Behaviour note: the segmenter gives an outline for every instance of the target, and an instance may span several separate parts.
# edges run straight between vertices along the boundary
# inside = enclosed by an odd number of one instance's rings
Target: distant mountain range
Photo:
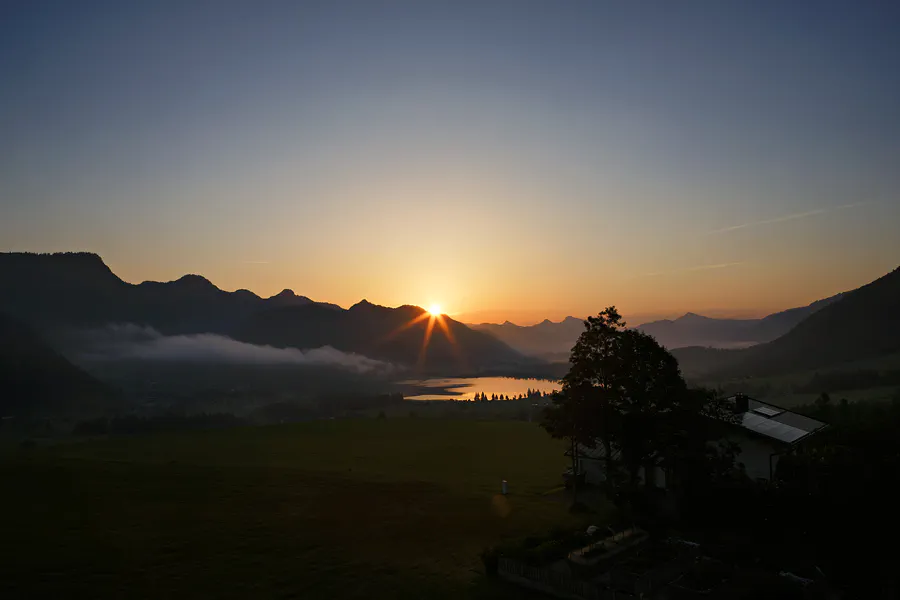
[[[232,333],[235,338],[245,342],[283,347],[311,348],[328,345],[340,350],[392,362],[435,368],[441,365],[455,365],[465,371],[533,362],[489,335],[472,329],[446,316],[437,321],[421,308],[409,305],[396,308],[379,306],[364,300],[346,310],[335,310],[327,306],[315,304],[262,311],[253,315]],[[427,347],[423,342],[430,329],[430,338]]]
[[[570,351],[578,337],[584,330],[584,320],[570,316],[559,322],[554,322],[547,320],[532,326],[520,326],[507,321],[501,325],[486,323],[468,325],[473,329],[488,333],[521,353],[551,360],[567,360]]]
[[[472,330],[446,316],[442,318],[454,342],[450,343],[443,328],[434,324],[430,343],[424,352],[422,341],[430,322],[423,308],[409,306],[386,308],[363,301],[347,310],[332,304],[320,303],[286,290],[270,298],[262,298],[247,290],[224,292],[200,275],[187,275],[175,281],[130,284],[117,277],[97,255],[88,253],[39,254],[23,253],[0,253],[0,310],[29,323],[50,337],[61,331],[104,327],[110,324],[130,323],[150,327],[165,336],[212,333],[255,344],[309,349],[327,346],[433,372],[474,372],[536,363],[488,334]]]
[[[187,275],[173,282],[130,284],[117,277],[96,254],[78,253],[45,255],[0,253],[0,312],[14,317],[5,330],[6,348],[33,348],[41,363],[58,370],[59,376],[46,375],[47,380],[70,381],[72,389],[93,389],[91,379],[45,345],[42,338],[52,343],[68,338],[60,332],[109,329],[110,324],[133,324],[154,329],[152,333],[143,333],[141,352],[158,354],[162,347],[204,343],[206,355],[219,350],[256,357],[271,356],[262,346],[307,350],[329,345],[347,355],[291,357],[298,364],[355,364],[357,372],[370,367],[359,356],[420,369],[421,373],[438,374],[525,372],[547,365],[535,356],[564,359],[583,328],[582,320],[570,317],[559,323],[547,321],[529,327],[483,324],[470,327],[444,316],[440,324],[417,306],[389,308],[363,301],[347,309],[315,301],[287,290],[267,299],[246,290],[226,293],[199,275]],[[900,269],[858,289],[760,319],[713,319],[690,313],[678,319],[652,322],[637,326],[673,350],[688,377],[715,380],[816,369],[900,351]],[[8,352],[0,357],[8,388],[16,387],[9,375],[23,357]],[[697,344],[722,347],[756,344],[744,349],[715,349]],[[422,343],[430,328],[431,340],[425,349]]]
[[[794,308],[769,315],[760,319],[723,319],[707,317],[690,312],[674,320],[662,320],[645,323],[636,328],[651,335],[662,345],[670,349],[692,346],[702,346],[716,348],[735,348],[746,347],[773,340],[783,335],[810,315],[841,298],[843,293],[814,302],[804,307]]]
[[[738,350],[720,350],[698,347],[690,347],[673,350],[684,372],[689,377],[713,380],[765,376],[832,367],[844,363],[900,353],[900,268],[870,283],[844,294],[804,318],[785,334],[769,342]]]
[[[74,365],[47,345],[36,333],[24,324],[0,313],[0,418],[38,417],[49,414],[58,415],[96,415],[116,406],[120,403],[118,394]]]
[[[842,293],[832,297],[814,302],[807,306],[787,310],[772,314],[760,319],[724,319],[707,317],[693,313],[688,313],[674,320],[660,320],[637,325],[637,329],[654,336],[660,344],[670,349],[692,346],[700,346],[716,348],[741,348],[773,340],[784,334],[804,319],[818,310],[841,298]],[[583,319],[570,316],[559,322],[546,321],[530,326],[521,326],[508,322],[501,324],[481,323],[470,327],[490,334],[521,353],[550,360],[565,361],[580,334],[584,331]]]

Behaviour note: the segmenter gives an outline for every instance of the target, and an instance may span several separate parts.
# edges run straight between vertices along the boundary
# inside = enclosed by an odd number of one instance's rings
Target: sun
[[[427,309],[430,314],[435,317],[440,316],[442,313],[441,306],[437,304],[431,304]]]

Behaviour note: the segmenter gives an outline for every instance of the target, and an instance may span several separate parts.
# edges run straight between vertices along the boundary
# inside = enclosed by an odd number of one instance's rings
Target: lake
[[[476,394],[485,393],[489,398],[493,394],[505,396],[512,398],[527,393],[529,389],[548,393],[560,390],[560,384],[555,381],[548,380],[505,377],[476,377],[472,378],[448,378],[405,381],[401,384],[408,386],[412,391],[404,396],[406,400],[473,400]]]

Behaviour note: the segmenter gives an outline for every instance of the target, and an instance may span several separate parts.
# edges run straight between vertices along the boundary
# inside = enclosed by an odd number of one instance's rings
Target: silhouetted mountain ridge
[[[314,305],[274,309],[255,314],[234,334],[234,338],[251,343],[264,343],[280,347],[312,348],[327,344],[339,350],[361,354],[374,358],[433,370],[442,365],[453,365],[461,371],[466,371],[528,363],[527,359],[492,336],[474,330],[446,316],[440,317],[440,321],[433,320],[428,312],[418,306],[406,305],[395,308],[385,307],[364,300],[343,311],[337,311]],[[427,348],[423,344],[423,339],[430,328],[431,336]],[[441,326],[442,321],[450,335]]]
[[[817,301],[803,307],[794,308],[772,314],[760,319],[725,319],[713,318],[689,312],[674,320],[661,320],[645,323],[635,328],[653,336],[661,344],[670,349],[694,346],[703,346],[717,348],[745,347],[773,340],[786,333],[808,316],[842,297],[842,293],[831,297]]]
[[[500,325],[487,323],[469,325],[473,329],[487,333],[502,341],[521,353],[533,356],[561,359],[566,357],[580,334],[584,329],[583,320],[570,316],[557,323],[547,319],[537,324],[529,326],[520,326],[507,321]]]
[[[514,363],[533,363],[504,344],[486,334],[473,331],[447,317],[443,318],[456,342],[454,348],[446,347],[437,328],[424,359],[420,358],[425,322],[417,322],[404,330],[401,326],[424,314],[423,309],[409,305],[393,308],[379,306],[363,300],[346,310],[332,304],[318,303],[287,289],[270,298],[263,299],[249,291],[225,292],[200,275],[186,275],[172,282],[143,282],[136,285],[125,282],[116,276],[96,254],[83,253],[39,255],[22,253],[0,253],[0,308],[50,334],[68,328],[97,328],[113,323],[128,323],[151,327],[165,335],[215,333],[258,344],[295,347],[305,349],[329,345],[342,350],[391,361],[435,367],[442,362],[476,370]],[[384,337],[399,328],[399,333]]]
[[[829,367],[841,364],[900,352],[900,269],[896,269],[882,277],[853,291],[844,293],[812,313],[783,335],[771,341],[741,350],[719,350],[695,347],[682,348],[674,351],[685,373],[690,376],[718,379],[780,374]],[[778,313],[772,317],[782,320],[784,313]]]
[[[806,317],[840,298],[842,293],[801,307],[794,308],[772,314],[760,319],[724,319],[709,317],[693,312],[688,312],[676,319],[664,319],[641,324],[635,328],[654,336],[663,346],[671,349],[692,346],[700,346],[722,348],[746,347],[772,340],[787,332]],[[583,330],[583,320],[570,316],[558,323],[547,319],[532,326],[520,326],[507,321],[500,325],[485,323],[469,326],[474,329],[486,332],[524,354],[554,360],[565,360]]]

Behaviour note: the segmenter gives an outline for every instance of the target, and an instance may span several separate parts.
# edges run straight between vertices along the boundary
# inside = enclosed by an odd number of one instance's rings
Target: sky
[[[900,253],[900,5],[888,2],[584,2],[476,1],[130,2],[11,0],[0,6],[0,251],[95,251],[125,281],[170,280],[197,272],[225,290],[245,288],[267,297],[284,289],[347,307],[363,298],[383,305],[435,305],[463,320],[528,323],[596,313],[612,303],[633,320],[698,312],[718,316],[758,316],[858,287],[899,266]]]

